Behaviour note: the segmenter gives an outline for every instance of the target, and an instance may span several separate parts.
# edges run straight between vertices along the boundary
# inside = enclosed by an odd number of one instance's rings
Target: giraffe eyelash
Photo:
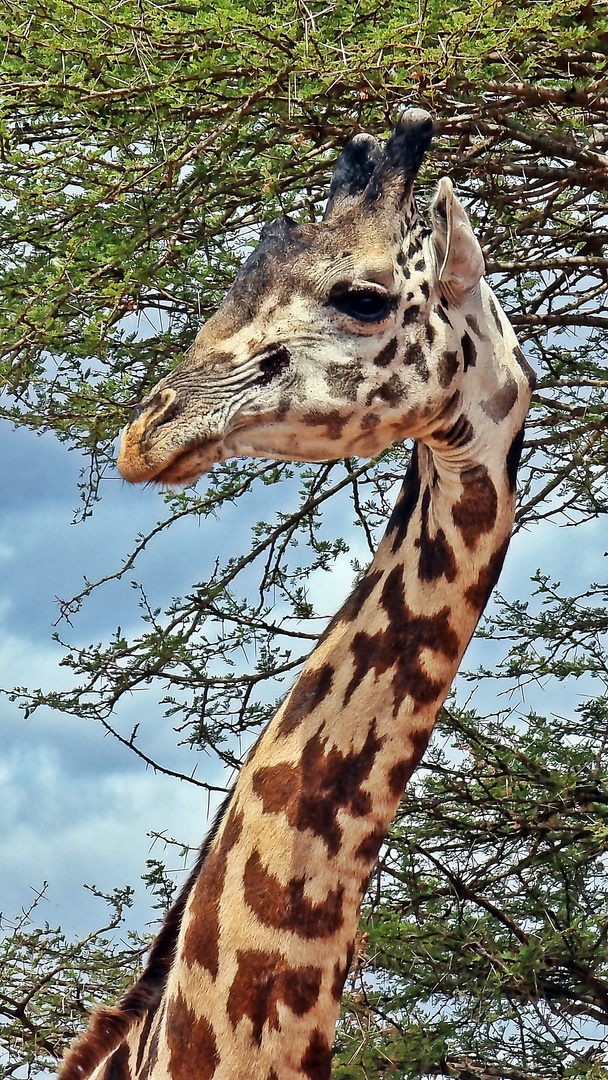
[[[396,307],[397,301],[388,291],[380,286],[363,286],[343,285],[339,284],[332,289],[328,303],[342,313],[360,322],[370,323],[383,322]]]

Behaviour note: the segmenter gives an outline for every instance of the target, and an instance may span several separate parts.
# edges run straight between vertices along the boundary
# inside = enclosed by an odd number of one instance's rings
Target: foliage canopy
[[[4,51],[0,74],[0,340],[1,416],[16,425],[48,431],[85,454],[81,516],[90,515],[114,466],[113,442],[130,409],[186,351],[201,320],[212,312],[263,221],[283,210],[308,220],[320,211],[334,154],[356,129],[384,135],[403,103],[423,104],[438,117],[438,137],[420,180],[422,202],[442,173],[449,173],[467,202],[492,280],[540,377],[526,441],[517,528],[569,526],[606,514],[608,216],[608,10],[593,0],[529,0],[518,5],[497,0],[362,0],[325,3],[135,0],[1,0]],[[594,584],[575,598],[540,573],[533,596],[497,604],[481,633],[505,641],[504,687],[585,679],[586,700],[574,716],[539,715],[519,700],[483,717],[456,702],[445,712],[436,744],[407,794],[369,891],[358,959],[352,973],[338,1040],[337,1077],[437,1076],[476,1080],[543,1080],[608,1077],[608,917],[606,910],[608,661],[605,585]],[[69,692],[23,688],[13,691],[27,713],[42,704],[97,721],[148,762],[144,738],[120,729],[120,704],[132,690],[148,687],[181,737],[238,768],[240,739],[249,740],[273,710],[278,680],[292,676],[320,630],[305,584],[311,573],[328,571],[350,545],[325,507],[347,505],[370,549],[382,528],[406,451],[397,446],[375,462],[348,461],[312,468],[250,461],[220,465],[200,489],[165,493],[163,518],[111,578],[136,575],[138,554],[178,519],[204,520],[231,503],[286,483],[273,520],[256,523],[239,556],[217,563],[210,576],[164,610],[140,588],[141,633],[84,648],[66,644],[65,663],[76,676]],[[0,1009],[1,1075],[31,1077],[52,1064],[94,1000],[114,998],[138,961],[141,941],[120,949],[108,936],[130,894],[110,896],[110,925],[82,943],[36,925],[36,911],[6,927]],[[148,884],[166,901],[172,888],[160,864],[153,863]],[[103,582],[92,582],[61,608],[67,621]]]

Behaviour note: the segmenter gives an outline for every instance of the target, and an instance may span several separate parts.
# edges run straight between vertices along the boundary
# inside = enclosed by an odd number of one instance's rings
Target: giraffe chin
[[[156,453],[152,453],[149,447],[143,451],[140,440],[131,438],[129,427],[123,433],[117,464],[118,470],[123,479],[132,484],[150,483],[171,486],[184,486],[193,483],[216,463],[225,459],[228,455],[220,439],[206,437],[199,440],[193,439],[183,447],[162,453],[156,447]]]
[[[206,441],[199,445],[190,447],[176,455],[169,463],[160,470],[145,478],[148,482],[172,487],[192,485],[203,474],[211,469],[213,465],[224,460],[228,456],[223,445],[220,441]]]
[[[228,439],[225,441],[205,442],[198,446],[191,447],[177,454],[168,464],[155,472],[148,468],[145,475],[139,474],[136,479],[121,469],[122,477],[133,483],[150,483],[170,487],[187,486],[194,483],[217,463],[233,457],[261,458],[266,460],[285,461],[325,462],[337,459],[328,454],[325,447],[318,448],[308,447],[305,453],[299,453],[294,446],[287,447],[280,445],[252,445],[250,440],[237,439],[232,442]]]

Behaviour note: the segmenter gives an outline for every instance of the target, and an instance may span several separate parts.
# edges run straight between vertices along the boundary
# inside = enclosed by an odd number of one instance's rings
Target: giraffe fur
[[[426,216],[417,212],[412,187],[434,130],[429,114],[412,108],[403,113],[383,152],[370,135],[355,136],[337,164],[323,221],[303,226],[285,218],[268,225],[218,311],[200,330],[189,356],[156,387],[135,412],[122,437],[118,468],[129,482],[190,483],[217,461],[240,454],[292,460],[323,461],[350,455],[375,455],[394,441],[413,436],[416,443],[397,503],[370,567],[311,654],[301,674],[252,751],[134,987],[113,1010],[100,1010],[62,1065],[60,1080],[330,1080],[331,1048],[364,892],[405,785],[422,757],[436,718],[503,563],[513,523],[516,474],[533,377],[504,313],[483,277],[483,254],[448,178],[442,179]]]

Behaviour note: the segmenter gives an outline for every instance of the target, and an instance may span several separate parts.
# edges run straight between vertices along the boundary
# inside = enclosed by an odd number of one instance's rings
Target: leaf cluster
[[[4,1078],[36,1075],[46,1069],[55,1070],[66,1043],[77,1035],[92,1007],[104,999],[113,999],[126,990],[138,968],[148,941],[131,932],[126,941],[117,939],[115,932],[123,921],[125,910],[132,905],[133,891],[129,886],[105,896],[93,887],[92,892],[107,904],[107,920],[103,926],[76,940],[69,940],[61,929],[52,927],[42,917],[47,883],[14,921],[0,915],[0,969],[2,973],[0,992],[0,1075]]]
[[[443,745],[436,745],[405,795],[368,895],[359,960],[352,974],[339,1038],[341,1077],[358,1078],[377,1075],[462,1077],[543,1078],[607,1076],[608,1048],[605,1031],[608,1020],[608,797],[605,737],[608,712],[605,706],[576,720],[547,719],[532,712],[515,720],[504,713],[485,718],[455,707],[445,711],[438,726]]]

